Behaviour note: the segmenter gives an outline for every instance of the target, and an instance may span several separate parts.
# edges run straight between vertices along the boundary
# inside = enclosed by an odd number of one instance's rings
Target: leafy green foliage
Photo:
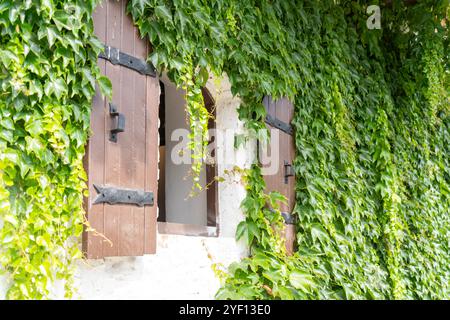
[[[95,92],[95,81],[99,78],[101,87],[108,96],[112,90],[108,79],[101,78],[97,65],[98,43],[93,37],[92,13],[97,1],[63,1],[53,0],[31,1],[13,1],[4,0],[0,4],[0,219],[3,223],[0,233],[0,264],[9,277],[11,285],[7,293],[9,299],[35,299],[48,298],[50,285],[56,279],[65,280],[66,296],[70,297],[73,293],[73,262],[81,256],[77,240],[83,229],[83,211],[82,206],[86,175],[83,168],[84,147],[88,136],[91,101]]]
[[[280,299],[449,298],[449,280],[450,134],[448,0],[426,0],[407,8],[401,0],[394,0],[390,7],[382,7],[382,30],[367,30],[365,5],[358,1],[211,0],[130,0],[128,8],[143,36],[148,36],[154,49],[149,59],[161,70],[166,69],[170,78],[186,91],[187,109],[190,121],[194,179],[199,175],[207,141],[206,133],[208,116],[201,93],[209,72],[229,75],[233,93],[243,100],[238,113],[250,131],[262,128],[265,111],[261,101],[265,95],[289,97],[295,103],[296,184],[297,253],[287,257],[279,233],[282,222],[276,203],[283,200],[275,193],[266,196],[259,168],[255,166],[246,173],[247,196],[242,204],[247,219],[238,226],[237,237],[247,240],[252,256],[232,265],[217,298]],[[82,198],[85,176],[82,159],[89,130],[90,105],[96,80],[104,94],[111,95],[111,83],[99,74],[96,62],[100,47],[93,35],[92,12],[97,1],[60,0],[20,1],[3,0],[0,4],[0,214],[2,222],[0,264],[12,280],[7,298],[48,298],[50,283],[55,279],[65,279],[67,297],[72,295],[73,260],[81,256],[75,238],[81,234],[83,221]]]
[[[277,232],[273,231],[273,225],[281,222],[278,214],[266,209],[269,203],[257,166],[247,173],[247,196],[242,205],[247,219],[238,226],[237,237],[245,239],[252,250],[251,257],[232,265],[217,298],[280,299],[331,298],[335,299],[446,298],[450,295],[449,222],[450,197],[449,152],[450,103],[449,92],[448,1],[423,1],[413,6],[405,6],[403,1],[395,0],[388,6],[382,4],[382,30],[369,30],[366,26],[366,4],[360,1],[228,1],[130,0],[129,9],[142,33],[148,36],[154,48],[150,58],[159,69],[166,69],[174,82],[188,90],[188,97],[195,96],[204,81],[203,70],[228,74],[233,92],[243,100],[238,113],[250,130],[262,128],[265,111],[261,101],[265,95],[289,97],[295,104],[294,120],[296,152],[295,168],[296,178],[297,252],[291,257],[286,256]],[[201,126],[193,127],[193,121],[207,119],[199,98],[188,104],[192,130],[204,130]]]

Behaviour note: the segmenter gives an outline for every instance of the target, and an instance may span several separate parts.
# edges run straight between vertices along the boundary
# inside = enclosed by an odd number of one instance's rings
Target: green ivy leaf
[[[48,43],[50,48],[52,48],[57,38],[58,39],[59,38],[58,34],[58,30],[53,26],[42,26],[40,30],[38,32],[38,38],[39,40],[45,38],[47,38]]]
[[[67,94],[68,90],[66,84],[63,79],[59,78],[54,80],[49,81],[45,84],[44,89],[45,95],[49,96],[53,94],[59,99],[63,96],[61,95]]]
[[[100,90],[103,96],[105,96],[110,99],[112,99],[112,86],[111,82],[107,77],[103,76],[102,76],[98,78],[98,82]]]
[[[304,291],[309,291],[314,287],[314,283],[313,278],[310,274],[298,272],[299,271],[292,271],[289,276],[289,280],[291,285],[295,288]]]
[[[164,5],[160,5],[155,7],[155,12],[156,16],[162,19],[165,23],[169,23],[172,24],[172,15],[169,8]]]

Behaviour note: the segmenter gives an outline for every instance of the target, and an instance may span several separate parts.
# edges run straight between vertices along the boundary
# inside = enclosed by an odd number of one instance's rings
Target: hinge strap
[[[296,222],[296,216],[293,215],[289,213],[285,212],[281,212],[281,214],[283,217],[285,221],[285,224],[296,224],[297,220]]]
[[[104,52],[99,54],[99,58],[101,58],[110,61],[114,65],[120,65],[127,68],[131,69],[140,73],[143,75],[148,75],[156,78],[156,71],[155,67],[151,64],[141,59],[132,56],[126,53],[122,52],[118,49],[110,46],[104,45]]]
[[[146,192],[142,190],[120,189],[113,187],[106,187],[93,184],[94,188],[98,194],[96,198],[94,199],[93,204],[107,203],[111,205],[120,204],[127,204],[136,205],[141,207],[146,205],[153,206],[154,204],[154,197],[153,192]]]
[[[293,135],[293,130],[291,125],[269,115],[266,115],[265,122],[269,125],[278,129],[290,135]]]

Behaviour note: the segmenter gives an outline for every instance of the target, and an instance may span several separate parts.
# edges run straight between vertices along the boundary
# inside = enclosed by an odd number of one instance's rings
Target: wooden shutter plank
[[[137,117],[135,107],[135,97],[138,93],[135,91],[134,74],[136,72],[130,69],[121,67],[121,93],[119,108],[125,116],[126,120],[125,132],[119,134],[117,143],[120,147],[120,157],[121,165],[119,173],[120,175],[120,186],[126,188],[137,189],[138,182],[137,171],[137,160],[135,154],[136,145],[137,143],[135,133],[137,129],[135,121]],[[136,230],[139,229],[139,225],[135,225],[134,213],[140,209],[133,206],[125,205],[120,205],[119,224],[118,247],[119,245],[119,256],[130,256],[143,254],[137,248]],[[133,54],[134,48],[133,25],[126,14],[125,1],[120,0],[121,10],[121,46],[117,48],[126,53]]]
[[[153,166],[153,170],[157,171],[158,165],[157,160],[151,164],[148,164],[147,159],[146,128],[147,102],[147,77],[136,72],[134,73],[136,88],[136,92],[138,92],[136,104],[136,108],[139,108],[139,114],[141,115],[137,120],[137,126],[139,131],[137,133],[137,141],[139,141],[139,145],[144,147],[137,148],[139,155],[139,171],[142,177],[142,179],[139,184],[139,188],[153,192],[154,198],[157,199],[158,192],[157,189],[146,189],[146,177],[145,179],[147,165]],[[136,26],[134,29],[134,56],[147,61],[148,53],[148,38],[141,39],[139,31]],[[145,208],[142,207],[137,218],[139,223],[142,227],[137,235],[140,247],[139,249],[144,255],[145,251]],[[158,138],[157,136],[152,139],[154,145],[158,146]],[[159,104],[156,108],[156,118],[158,118],[158,114]],[[155,240],[156,238],[156,221],[154,222],[155,228]],[[155,184],[157,188],[158,182],[155,176]],[[153,151],[157,157],[157,149],[153,150]],[[159,90],[157,96],[159,102]],[[156,131],[158,131],[158,127],[156,123]],[[157,206],[157,200],[153,206]],[[159,80],[157,80],[158,86],[159,84]]]
[[[280,159],[279,163],[280,167],[278,177],[280,188],[280,192],[287,197],[289,197],[288,187],[289,185],[285,183],[285,179],[284,175],[285,171],[285,165],[284,161],[290,161],[289,154],[289,140],[288,140],[290,136],[283,131],[279,130],[280,144]],[[280,206],[281,211],[290,213],[289,203],[282,203]]]
[[[266,191],[268,192],[277,191],[286,196],[288,200],[287,204],[281,203],[280,206],[280,211],[288,213],[292,213],[295,203],[295,177],[288,177],[288,182],[286,185],[284,176],[285,172],[284,162],[285,160],[292,165],[294,160],[295,152],[294,140],[292,136],[267,124],[267,128],[278,130],[279,138],[279,164],[278,173],[274,175],[265,175],[264,179],[266,183]],[[275,101],[269,97],[266,97],[263,102],[266,108],[268,115],[286,123],[290,124],[293,114],[293,104],[289,102],[289,100],[285,98]],[[285,227],[281,235],[286,239],[286,248],[288,253],[291,254],[294,252],[295,236],[295,225],[289,224],[285,224]]]
[[[145,120],[146,118],[146,158],[145,190],[154,192],[154,205],[145,207],[145,229],[144,252],[148,254],[155,253],[156,251],[157,206],[158,202],[157,196],[158,152],[158,142],[158,123],[159,95],[160,91],[158,78],[147,77],[146,80],[147,97],[146,102],[147,106]]]
[[[158,172],[159,150],[159,115],[160,91],[159,78],[158,77],[146,77],[146,99],[145,103],[146,107],[145,120],[146,151],[145,172],[145,190],[154,192],[154,205],[145,207],[144,250],[144,254],[156,254],[157,216],[158,208]],[[148,40],[146,38],[145,45],[146,45],[144,58],[147,58],[152,49]]]
[[[122,68],[123,76],[122,102],[121,103],[126,111],[126,132],[122,135],[121,148],[122,167],[121,174],[121,183],[126,185],[128,188],[144,190],[145,186],[145,172],[146,150],[145,145],[146,141],[145,128],[145,104],[146,96],[145,91],[146,81],[146,77],[130,69]],[[121,206],[119,239],[120,243],[119,255],[130,255],[132,256],[144,254],[144,226],[145,222],[144,213],[144,208],[133,206]],[[126,9],[126,1],[122,1],[122,8],[124,20],[122,30],[122,46],[121,50],[138,58],[145,59],[146,46],[144,41],[137,37],[138,30],[133,24],[131,17],[125,15]]]
[[[113,186],[121,186],[120,176],[121,166],[120,150],[121,146],[120,142],[122,138],[119,133],[118,143],[111,142],[107,133],[106,135],[105,140],[106,145],[105,152],[106,156],[105,169],[105,184]],[[105,230],[105,236],[113,242],[112,246],[104,246],[104,256],[115,256],[119,255],[119,230],[120,206],[116,205],[105,205],[105,214],[104,218]],[[115,1],[106,1],[107,7],[107,37],[106,44],[116,48],[121,49],[121,41],[122,19],[123,15],[121,2]],[[123,110],[120,104],[122,96],[122,75],[120,66],[107,63],[106,68],[106,76],[111,80],[113,88],[113,93],[112,102],[117,104],[119,113]],[[106,122],[107,132],[111,129],[111,119],[107,113]]]
[[[136,166],[136,172],[138,179],[134,185],[135,189],[145,190],[146,159],[147,148],[146,147],[146,140],[151,138],[146,136],[146,123],[145,119],[146,111],[146,77],[137,72],[133,72],[133,79],[135,96],[134,103],[135,117],[133,121],[134,138],[135,142],[133,152],[133,156]],[[145,208],[134,207],[133,214],[135,229],[135,250],[139,255],[143,255],[145,251]],[[147,59],[147,39],[141,39],[139,35],[139,30],[134,25],[130,16],[126,16],[129,21],[128,25],[133,27],[130,31],[129,37],[133,40],[133,51],[131,52],[133,56],[145,60]],[[156,194],[157,190],[146,190],[151,191]],[[157,144],[157,140],[154,138],[154,144]],[[157,162],[153,165],[157,168]],[[124,5],[126,6],[127,1],[124,1]]]
[[[96,133],[91,135],[86,149],[85,162],[85,166],[88,176],[88,181],[95,181],[104,182],[104,175],[103,164],[105,160],[105,107],[106,101],[98,91],[93,100],[91,112],[91,130]],[[91,199],[96,193],[91,183],[88,184],[89,197],[85,199],[84,204],[87,218],[91,227],[95,229],[98,233],[104,233],[104,204],[99,204],[93,207]],[[83,238],[83,252],[85,252],[87,258],[99,258],[103,256],[103,238],[91,232],[85,232]],[[106,40],[106,27],[107,23],[106,16],[106,4],[100,4],[96,9],[93,15],[95,33],[101,42]],[[99,58],[98,63],[101,71],[104,75],[106,68],[106,61]]]
[[[94,100],[94,106],[92,116],[92,135],[88,148],[85,161],[89,176],[89,188],[91,193],[86,205],[89,221],[95,228],[112,242],[113,247],[101,237],[86,233],[83,239],[83,246],[88,258],[99,258],[111,256],[134,256],[156,252],[156,237],[158,138],[159,81],[157,77],[144,76],[133,70],[99,59],[101,70],[111,81],[113,88],[113,96],[111,101],[104,101],[99,94]],[[108,45],[137,58],[146,59],[149,51],[148,40],[142,40],[130,17],[126,15],[127,0],[105,1],[98,6],[98,10],[94,16],[95,31],[101,41]],[[125,189],[136,189],[154,192],[154,206],[137,207],[132,205],[110,204],[102,204],[90,205],[98,195],[93,188],[94,184]],[[117,142],[110,141],[110,133],[112,122],[108,102],[112,102],[125,117],[125,131],[117,134]]]
[[[280,120],[288,124],[292,121],[293,111],[293,107],[292,103],[290,103],[288,99],[284,98],[281,99],[275,102],[276,107],[275,108],[275,117]]]

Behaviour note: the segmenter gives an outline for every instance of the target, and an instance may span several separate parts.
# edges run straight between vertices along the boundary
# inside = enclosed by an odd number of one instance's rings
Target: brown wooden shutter
[[[277,174],[273,175],[265,175],[264,179],[266,183],[266,192],[277,191],[284,195],[288,200],[288,204],[281,204],[280,208],[285,220],[285,226],[284,235],[286,239],[286,246],[288,253],[292,254],[294,252],[295,232],[295,227],[292,214],[295,203],[295,181],[294,176],[290,175],[293,171],[293,164],[295,153],[293,134],[292,128],[290,124],[292,120],[294,109],[293,104],[286,99],[282,99],[275,101],[269,97],[265,97],[263,103],[267,111],[266,124],[269,129],[274,129],[279,131],[280,144],[279,145],[280,151],[279,166]]]
[[[159,80],[155,75],[142,69],[149,52],[148,40],[140,38],[138,31],[131,19],[126,13],[126,0],[119,1],[105,1],[97,7],[94,17],[95,34],[107,46],[103,58],[99,58],[98,62],[102,72],[111,80],[113,88],[113,97],[111,101],[107,101],[97,94],[93,102],[91,117],[91,137],[89,141],[85,158],[85,166],[88,173],[89,196],[84,203],[89,223],[97,232],[85,232],[83,239],[83,249],[88,258],[100,258],[110,256],[137,256],[149,253],[155,253],[156,245],[158,130]],[[120,199],[109,198],[120,203],[110,204],[97,197],[108,196],[115,190]],[[153,205],[140,206],[133,204],[124,204],[124,202],[137,202],[144,199],[150,204],[150,191],[153,195]],[[125,122],[124,131],[116,133],[116,142],[111,135],[112,128],[123,126],[123,118]],[[106,241],[104,237],[108,238],[111,242]]]

